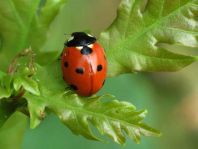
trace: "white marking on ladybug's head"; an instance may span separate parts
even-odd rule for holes
[[[80,50],[83,49],[83,46],[76,46],[76,49]]]
[[[86,34],[90,37],[94,37],[90,34]]]
[[[93,48],[93,44],[89,44],[88,46],[89,48]]]
[[[68,42],[73,40],[74,38],[74,36],[71,36],[68,40]]]

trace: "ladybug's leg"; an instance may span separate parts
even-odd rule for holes
[[[65,89],[64,93],[62,94],[67,95],[70,93],[73,93],[72,88],[69,86],[68,85]]]

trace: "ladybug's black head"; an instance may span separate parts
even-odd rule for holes
[[[96,37],[93,36],[85,33],[83,32],[76,32],[72,33],[70,38],[65,44],[65,46],[70,47],[82,46],[86,46],[90,44],[94,44],[92,43],[96,42]]]

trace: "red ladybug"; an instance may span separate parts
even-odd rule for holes
[[[79,95],[84,96],[89,96],[97,92],[104,84],[107,72],[107,64],[105,55],[104,50],[96,40],[96,38],[91,35],[87,34],[83,32],[74,32],[73,34],[72,32],[70,39],[65,43],[65,47],[62,54],[61,61],[63,75],[63,79],[69,84],[72,89],[76,91]]]

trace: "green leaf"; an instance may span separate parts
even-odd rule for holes
[[[62,6],[64,4],[68,1],[66,0],[41,0],[40,6],[38,7],[37,14],[33,19],[31,26],[31,29],[29,35],[29,46],[30,44],[32,48],[38,51],[40,51],[40,49],[45,43],[48,39],[47,33],[49,32],[50,25],[53,24],[54,19],[55,19],[59,12],[59,10]],[[47,50],[46,48],[45,51]],[[50,37],[51,39],[51,36]]]
[[[33,94],[37,95],[41,94],[40,93],[37,82],[33,80],[30,78],[26,77],[16,76],[14,79],[13,85],[15,90],[18,91],[20,91],[18,90],[22,87],[27,91]]]
[[[2,99],[11,97],[11,95],[15,96],[21,91],[22,87],[25,91],[35,95],[40,95],[40,93],[38,85],[38,79],[37,81],[33,79],[29,76],[31,74],[30,69],[26,66],[21,66],[17,71],[15,74],[4,74],[4,76],[2,77],[0,77],[0,100]]]
[[[19,112],[15,112],[4,124],[0,129],[0,148],[5,149],[21,149],[21,146],[24,134],[26,129],[27,123],[27,116]]]
[[[36,58],[36,62],[40,64],[40,65],[44,65],[49,64],[55,61],[59,58],[60,58],[60,51],[46,51],[44,52],[38,52],[38,54]]]
[[[13,77],[9,75],[6,75],[1,78],[0,79],[0,99],[7,98],[11,96],[12,91],[11,84],[13,80]]]
[[[30,68],[28,68],[26,63],[17,67],[16,71],[12,74],[5,74],[0,80],[3,87],[9,90],[9,96],[1,95],[1,100],[0,105],[7,110],[8,106],[11,111],[2,111],[2,116],[4,115],[9,116],[9,114],[18,109],[26,113],[28,108],[30,119],[31,128],[35,128],[45,117],[48,111],[55,113],[66,126],[74,133],[85,137],[92,140],[101,140],[101,137],[95,134],[92,126],[98,130],[100,134],[109,136],[114,141],[120,144],[125,143],[127,136],[139,144],[141,135],[148,136],[156,136],[160,135],[160,132],[146,125],[142,121],[146,115],[146,110],[142,110],[138,111],[132,104],[125,102],[119,102],[116,98],[109,95],[98,96],[94,95],[91,97],[81,97],[74,93],[65,83],[62,78],[62,73],[60,67],[60,61],[57,61],[49,65],[43,67],[37,64],[32,64]],[[2,117],[0,119],[2,123],[7,119]],[[25,99],[28,103],[24,102]]]
[[[10,62],[7,60],[10,60],[18,51],[26,48],[26,46],[31,46],[26,43],[27,42],[28,34],[31,29],[30,29],[32,21],[34,17],[40,1],[38,0],[30,1],[32,0],[9,0],[5,1],[0,1],[0,22],[4,22],[0,24],[0,37],[1,43],[0,52],[0,58],[2,62],[0,65],[0,67],[3,67],[3,65],[7,65],[6,62]]]
[[[198,48],[198,22],[197,18],[198,12],[198,4],[197,0],[126,0],[122,0],[119,6],[116,20],[112,24],[105,32],[101,33],[100,41],[107,51],[109,76],[113,76],[124,73],[144,71],[175,71],[180,69],[188,65],[197,60],[197,57],[178,54],[168,51],[174,46],[179,44],[181,48],[184,47],[193,47]]]
[[[38,48],[42,46],[46,38],[49,27],[58,13],[60,7],[64,4],[66,0],[46,0],[48,1],[42,0],[9,0],[5,1],[0,1],[0,22],[4,22],[0,24],[0,60],[1,58],[0,68],[6,69],[8,63],[17,52],[21,50],[26,48],[31,47],[36,50],[40,50]]]
[[[43,0],[41,4],[41,6],[38,13],[40,14],[39,17],[40,15],[40,19],[42,23],[48,26],[49,26],[50,22],[54,21],[53,20],[56,16],[60,8],[64,3],[65,5],[66,0]]]
[[[126,140],[126,135],[130,138],[139,143],[141,135],[150,136],[158,136],[160,133],[156,130],[146,125],[142,121],[146,115],[146,110],[137,111],[133,105],[129,103],[125,102],[120,102],[114,97],[105,95],[101,96],[81,97],[69,90],[69,88],[65,89],[65,84],[62,79],[60,70],[60,66],[59,62],[49,66],[43,67],[37,65],[37,72],[34,78],[39,80],[39,88],[41,93],[39,96],[31,94],[26,92],[24,96],[28,103],[28,107],[30,114],[30,122],[31,128],[36,127],[45,116],[47,113],[45,109],[51,111],[57,115],[60,119],[71,131],[77,135],[81,135],[89,139],[96,140],[100,140],[99,136],[94,134],[93,131],[92,126],[96,128],[102,135],[107,135],[114,141],[122,145]]]

